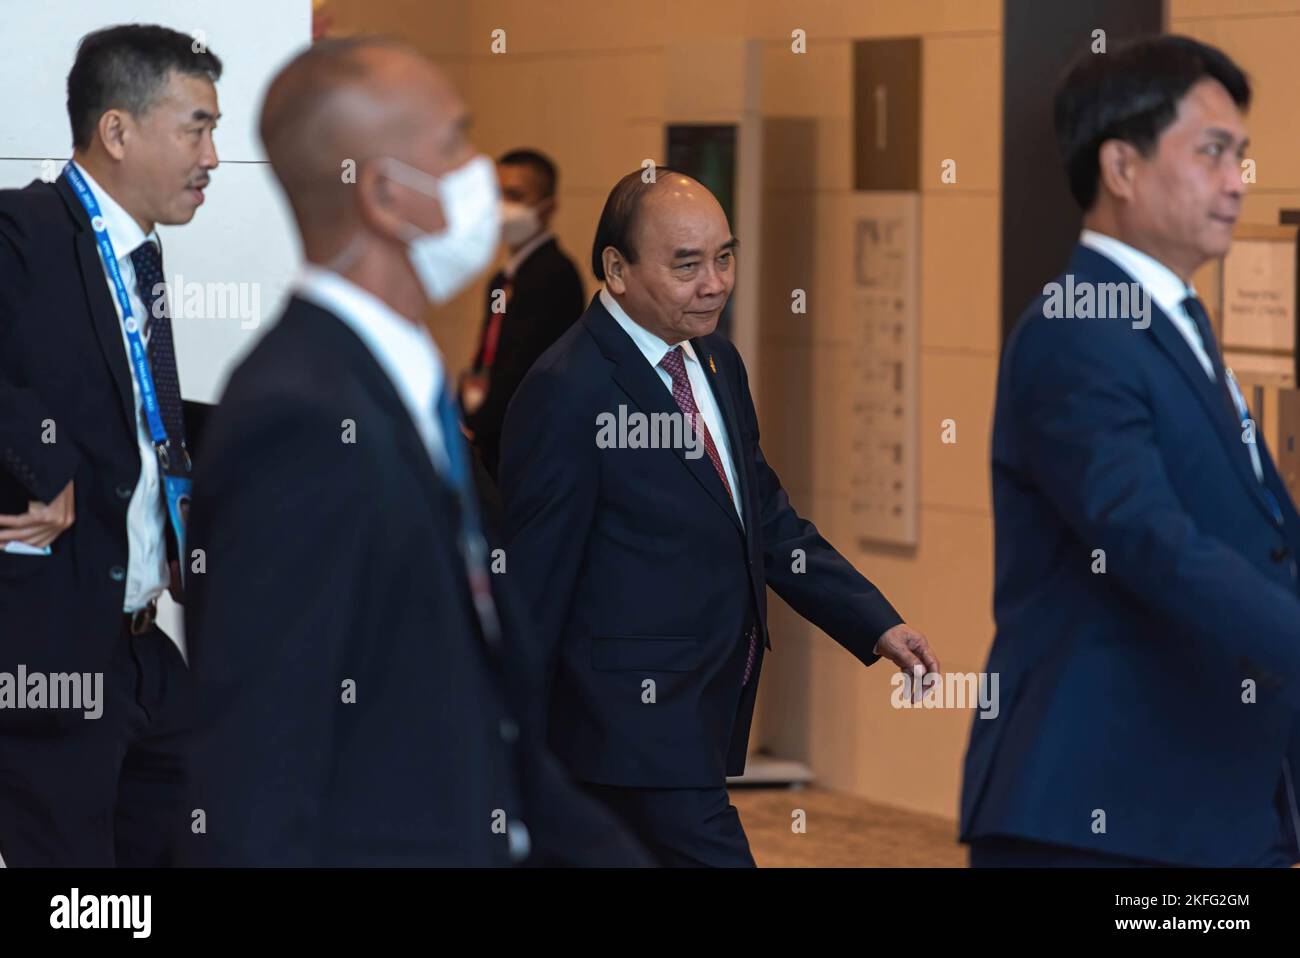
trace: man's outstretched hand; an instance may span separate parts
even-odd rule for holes
[[[932,651],[925,636],[905,623],[900,623],[883,633],[879,638],[872,652],[888,659],[896,664],[900,670],[910,675],[915,675],[918,665],[924,673],[938,673],[940,669],[939,661]]]

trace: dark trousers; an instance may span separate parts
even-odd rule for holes
[[[970,867],[1026,868],[1153,867],[1174,867],[1166,863],[1136,859],[1093,851],[1005,836],[993,836],[972,840],[970,844]],[[1258,862],[1252,863],[1254,867],[1289,867],[1295,857],[1293,845],[1289,851],[1280,843]]]
[[[9,867],[171,866],[189,829],[188,752],[192,724],[193,692],[190,674],[176,645],[156,627],[136,637],[124,627],[115,639],[115,648],[102,679],[102,713],[97,719],[76,715],[58,724],[0,724],[0,855]]]
[[[605,804],[649,852],[656,864],[666,867],[756,867],[736,808],[730,804],[726,787],[661,789],[597,785],[583,783],[583,787],[595,798]]]

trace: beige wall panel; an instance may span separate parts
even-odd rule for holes
[[[944,32],[1002,31],[1002,0],[910,0],[901,3],[896,0],[808,0],[766,0],[749,6],[748,24],[753,35],[788,39],[792,30],[797,27],[806,30],[810,42],[826,37],[847,38],[924,34]]]
[[[923,44],[921,185],[922,192],[1000,191],[1002,74],[1001,68],[1002,40],[1000,36],[927,37]],[[956,162],[956,183],[941,183],[944,161],[950,159]]]
[[[999,313],[1000,307],[1000,202],[998,196],[932,192],[922,197],[921,268],[923,291],[921,302],[921,346],[972,351],[995,356],[1000,349]]]
[[[922,390],[919,430],[921,501],[923,506],[943,506],[991,514],[989,451],[998,362],[997,357],[930,352],[923,350],[920,358]],[[949,444],[942,442],[943,420],[954,420],[957,442]]]
[[[810,763],[821,785],[955,818],[961,761],[973,713],[959,710],[895,709],[891,703],[893,667],[882,661],[868,670],[825,635],[799,621],[772,596],[774,653],[764,664],[761,722],[755,742]],[[922,509],[922,540],[915,560],[875,552],[856,555],[857,566],[883,590],[906,617],[930,637],[946,671],[978,672],[984,666],[993,631],[990,610],[991,524],[987,518]],[[930,570],[926,582],[902,567],[922,563]]]
[[[1252,16],[1263,14],[1300,14],[1300,3],[1295,0],[1166,0],[1166,15],[1172,30],[1176,32],[1186,32],[1187,25],[1181,22],[1187,18],[1212,18]]]
[[[763,44],[763,73],[762,107],[764,114],[851,118],[853,98],[851,86],[852,68],[852,49],[848,40],[812,40],[803,54],[793,53],[789,44],[779,41],[769,41]]]
[[[1300,190],[1300,124],[1296,120],[1296,51],[1300,41],[1300,16],[1257,17],[1192,20],[1177,25],[1180,31],[1223,49],[1249,74],[1252,86],[1252,103],[1247,122],[1251,143],[1247,154],[1256,161],[1257,186],[1269,190]]]

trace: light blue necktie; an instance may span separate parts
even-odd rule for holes
[[[460,507],[459,547],[463,557],[475,607],[485,639],[491,647],[497,646],[500,639],[500,625],[490,586],[486,544],[479,521],[477,500],[472,480],[468,448],[461,430],[458,408],[444,383],[436,402],[436,411],[441,428],[447,462],[444,476],[457,496]]]

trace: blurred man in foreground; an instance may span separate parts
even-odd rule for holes
[[[576,791],[538,744],[528,705],[529,680],[502,576],[491,576],[464,443],[440,352],[422,321],[427,307],[455,296],[486,267],[499,239],[498,192],[493,164],[467,141],[465,104],[438,69],[403,45],[360,38],[319,43],[290,63],[270,86],[261,117],[261,138],[299,226],[307,262],[283,317],[237,370],[210,425],[195,492],[192,543],[206,552],[206,573],[194,576],[187,620],[199,693],[195,807],[204,811],[205,829],[193,839],[195,862],[238,865],[490,865],[520,863],[622,864],[642,862],[640,853],[602,809]]]

